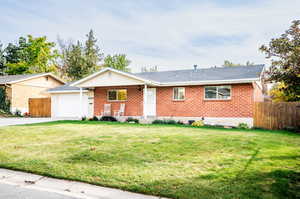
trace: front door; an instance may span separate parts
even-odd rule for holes
[[[156,88],[147,88],[147,103],[145,105],[145,109],[144,109],[145,111],[147,116],[156,116]]]

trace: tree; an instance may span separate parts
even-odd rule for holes
[[[2,89],[0,86],[0,113],[1,111],[8,112],[10,111],[10,101],[7,96],[7,94],[4,86]]]
[[[86,35],[87,39],[85,43],[85,55],[87,71],[88,73],[92,73],[98,70],[99,69],[99,65],[100,59],[101,61],[103,57],[103,53],[100,53],[100,49],[97,45],[97,40],[94,36],[93,30],[89,30],[91,31]]]
[[[223,66],[226,67],[242,66],[244,65],[249,66],[255,65],[255,63],[253,62],[247,61],[246,64],[242,64],[238,63],[236,64],[228,60],[224,60]]]
[[[158,71],[158,67],[156,66],[152,66],[154,67],[148,67],[150,68],[144,67],[141,68],[141,72],[157,72]]]
[[[17,44],[9,43],[7,47],[4,50],[6,63],[5,70],[4,72],[10,74],[21,74],[26,73],[29,69],[29,65],[26,64],[26,59],[27,61],[28,57],[26,54],[26,50],[25,50],[28,46],[27,41],[26,43],[26,38],[22,37],[20,37]]]
[[[130,68],[128,67],[131,62],[131,61],[127,59],[125,54],[118,54],[111,56],[112,55],[108,55],[104,58],[104,62],[103,66],[106,67],[110,67],[119,70],[127,72],[130,72]]]
[[[287,97],[285,101],[300,101],[300,26],[300,20],[295,20],[287,31],[278,38],[272,39],[267,46],[263,44],[260,48],[261,51],[266,54],[266,58],[271,60],[271,66],[266,72],[268,77],[268,81],[272,82],[276,82],[282,85],[284,85],[284,89],[282,89],[283,94]]]
[[[86,65],[85,58],[83,51],[83,45],[78,41],[77,40],[77,44],[72,44],[67,48],[69,49],[64,52],[63,58],[65,58],[64,60],[65,68],[64,66],[64,71],[67,77],[71,80],[77,80],[85,76],[88,72]]]
[[[290,97],[290,96],[285,95],[284,91],[286,88],[286,86],[282,83],[278,83],[274,85],[269,92],[269,96],[271,96],[273,102],[280,102],[289,101]]]
[[[75,45],[72,41],[66,42],[62,41],[64,40],[58,39],[61,51],[60,67],[61,75],[65,78],[71,80],[77,80],[91,74],[100,68],[98,63],[103,59],[103,55],[104,54],[100,53],[100,49],[97,45],[97,39],[95,38],[92,30],[86,35],[87,39],[83,45],[79,40]]]
[[[0,43],[0,76],[5,74],[6,66],[6,59],[4,53],[3,44]]]
[[[33,73],[52,72],[56,71],[56,59],[58,55],[57,51],[53,49],[56,43],[51,42],[47,42],[47,37],[39,37],[35,38],[28,34],[27,39],[23,37],[20,37],[18,43],[16,44],[9,43],[5,50],[5,54],[6,66],[5,66],[7,74],[18,74]]]

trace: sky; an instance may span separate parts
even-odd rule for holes
[[[0,41],[5,44],[17,41],[18,37],[30,34],[34,36],[47,36],[49,41],[57,42],[57,37],[67,40],[83,40],[91,28],[94,32],[99,46],[104,54],[126,54],[131,61],[130,66],[133,72],[139,72],[142,67],[158,66],[159,70],[191,69],[196,64],[202,68],[206,67],[221,66],[226,59],[236,63],[245,63],[249,61],[259,64],[269,64],[265,57],[258,49],[262,44],[266,44],[273,38],[279,37],[290,26],[292,21],[300,18],[300,0],[108,0],[45,0],[41,1],[35,0],[1,0],[0,7]]]

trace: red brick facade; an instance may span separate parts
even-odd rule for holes
[[[157,116],[192,117],[253,117],[253,110],[254,94],[253,85],[249,83],[250,84],[236,84],[232,85],[231,96],[231,100],[204,100],[204,86],[185,86],[185,101],[173,101],[173,87],[157,87],[156,92],[157,105],[156,108]],[[112,110],[119,110],[120,103],[126,103],[125,114],[127,116],[143,116],[143,87],[137,87],[119,87],[122,88],[127,88],[127,101],[123,102],[111,102],[107,100],[107,90],[112,88],[95,88],[94,105],[94,111],[95,115],[100,115],[103,110],[104,104],[108,103],[112,104]]]
[[[172,101],[173,92],[173,88],[170,87],[157,89],[157,99],[159,99],[157,102],[157,116],[166,116],[189,117],[252,117],[253,89],[251,84],[243,84],[239,85],[232,85],[231,98],[230,100],[204,100],[204,86],[193,86],[185,87],[185,101]]]
[[[94,114],[97,115],[101,115],[102,112],[104,107],[104,104],[111,104],[112,106],[112,114],[115,111],[119,110],[120,106],[121,103],[125,103],[125,112],[126,116],[142,116],[143,114],[143,87],[134,87],[130,86],[132,87],[111,87],[101,88],[99,87],[95,89],[94,94]],[[107,98],[107,91],[111,89],[114,89],[117,88],[121,89],[126,88],[127,90],[127,99],[128,100],[119,102],[115,101],[108,101]]]

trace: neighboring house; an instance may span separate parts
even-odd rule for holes
[[[105,104],[111,104],[112,113],[119,110],[121,104],[125,104],[125,111],[123,119],[129,116],[133,117],[153,119],[172,119],[184,121],[204,119],[206,123],[214,124],[235,125],[244,122],[252,126],[253,120],[253,103],[256,101],[263,101],[263,97],[261,81],[261,75],[264,69],[264,65],[258,65],[254,66],[246,66],[210,68],[186,70],[166,71],[159,72],[127,73],[110,68],[106,68],[78,81],[59,87],[50,90],[52,101],[52,117],[78,117],[85,116],[89,117],[102,115]]]
[[[28,102],[29,98],[43,98],[50,97],[49,93],[45,91],[49,90],[48,89],[63,85],[65,83],[57,77],[49,73],[39,73],[41,74],[36,74],[14,75],[10,75],[0,76],[0,87],[5,88],[8,99],[9,98],[11,105],[11,111],[14,112],[17,110],[21,111],[23,113],[28,112]]]

